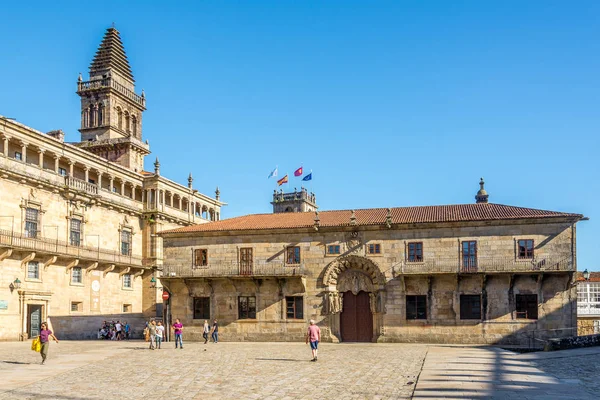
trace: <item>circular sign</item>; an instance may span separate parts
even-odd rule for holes
[[[93,291],[98,292],[100,289],[100,282],[96,280],[94,280],[91,286]]]
[[[168,292],[167,291],[163,291],[162,298],[162,299],[166,301],[167,300],[168,300],[170,296]]]

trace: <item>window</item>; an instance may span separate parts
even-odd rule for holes
[[[468,270],[477,269],[477,241],[462,241],[462,265],[463,269]]]
[[[427,319],[426,295],[406,295],[406,319]]]
[[[64,176],[68,175],[67,174],[67,172],[65,168],[59,167],[59,175]]]
[[[240,275],[252,275],[253,259],[253,248],[240,248]]]
[[[82,282],[82,268],[80,267],[74,267],[72,268],[71,279],[72,277],[71,282],[74,283],[81,284]]]
[[[207,258],[207,249],[195,249],[194,252],[194,266],[206,266],[208,265]]]
[[[27,265],[27,278],[30,279],[40,279],[39,270],[39,263],[34,261],[30,261]]]
[[[411,242],[413,243],[408,243],[408,261],[411,262],[418,262],[423,261],[423,243],[421,242]]]
[[[340,245],[328,245],[327,248],[327,254],[340,254]]]
[[[81,302],[71,302],[71,312],[79,312],[83,311],[83,303]]]
[[[95,184],[95,180],[93,179],[88,179],[88,183]]]
[[[121,233],[121,254],[124,255],[131,255],[131,232],[128,230],[122,230]]]
[[[131,274],[124,274],[123,277],[123,287],[126,288],[132,288],[132,278]]]
[[[238,299],[238,319],[256,319],[256,296],[239,296]]]
[[[37,238],[38,234],[39,210],[34,208],[26,208],[25,227],[25,233],[26,237],[33,238]]]
[[[210,297],[197,297],[193,299],[194,301],[194,312],[193,319],[203,319],[210,320]]]
[[[303,296],[295,296],[293,297],[286,297],[286,317],[289,319],[303,319]]]
[[[538,305],[537,294],[516,294],[516,318],[533,319],[538,319]]]
[[[291,247],[287,247],[287,252],[286,263],[289,264],[298,264],[301,262],[300,253],[300,247],[296,246],[289,246]]]
[[[381,252],[381,245],[379,244],[369,244],[368,247],[368,254],[380,254]]]
[[[123,304],[123,313],[128,313],[132,312],[132,305],[130,304]]]
[[[80,219],[72,218],[71,220],[70,243],[71,245],[76,246],[80,246],[81,232],[81,221]]]
[[[14,155],[15,160],[23,161],[22,160],[22,153],[20,152],[15,152]]]
[[[460,320],[481,320],[481,295],[460,295]]]
[[[518,258],[531,259],[533,258],[534,252],[534,241],[531,239],[522,239],[518,240]]]

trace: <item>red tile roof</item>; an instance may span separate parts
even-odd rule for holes
[[[580,219],[584,215],[525,208],[488,203],[432,206],[400,207],[391,209],[392,224],[409,224],[451,222],[486,221],[522,219],[540,219],[562,217]],[[310,212],[298,213],[254,214],[218,221],[164,231],[161,233],[177,233],[260,230],[303,228],[310,228],[314,226],[315,212]],[[355,211],[356,226],[382,225],[386,224],[387,209],[383,208],[361,209]],[[350,226],[352,210],[319,211],[320,227],[337,227]]]
[[[589,282],[600,282],[600,272],[590,272]],[[577,274],[576,281],[585,281],[584,276],[583,278],[583,273],[582,271],[578,271]]]
[[[147,171],[141,171],[141,174],[144,176],[150,176],[155,175],[154,173]]]

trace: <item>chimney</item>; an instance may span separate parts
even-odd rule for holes
[[[60,130],[54,130],[47,132],[47,135],[61,142],[64,142],[64,137],[65,135],[63,131],[59,129]]]

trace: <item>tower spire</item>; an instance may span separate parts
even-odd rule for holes
[[[475,197],[476,201],[476,203],[488,203],[488,200],[489,196],[487,192],[484,187],[485,183],[483,177],[481,177],[479,184],[480,185],[480,189],[477,193]]]

